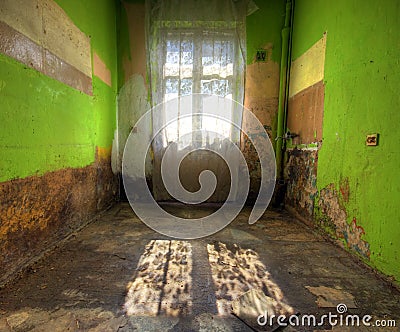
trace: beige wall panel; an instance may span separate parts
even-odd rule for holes
[[[302,55],[294,61],[293,61],[291,65],[290,75],[289,94],[289,98],[295,95],[299,92],[313,85],[318,82],[323,80],[324,76],[325,53],[326,47],[326,32],[322,38],[318,41],[309,49]]]
[[[39,5],[39,0],[0,0],[0,20],[37,43],[40,42],[42,34],[42,11]]]
[[[42,43],[44,47],[82,72],[86,75],[90,77],[92,76],[90,47],[90,39],[81,31],[77,28],[61,7],[59,7],[53,0],[40,0],[40,5],[43,11],[43,36]]]
[[[279,64],[275,62],[270,61],[266,62],[258,62],[251,64],[247,65],[246,70],[245,98],[249,100],[271,98],[277,97],[279,92]]]
[[[92,77],[90,43],[90,39],[81,31],[77,28],[62,8],[57,5],[53,0],[0,0],[0,20],[30,39],[48,50],[89,77]]]
[[[293,144],[307,144],[322,141],[323,116],[324,106],[324,90],[325,92],[323,81],[320,81],[304,90],[289,99],[288,120],[288,128],[291,132],[300,135],[293,139]]]
[[[94,75],[101,79],[102,81],[111,87],[112,83],[111,78],[111,73],[103,61],[98,55],[95,51],[93,57],[93,71]]]

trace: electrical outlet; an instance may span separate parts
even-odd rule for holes
[[[377,146],[378,144],[378,138],[379,134],[375,133],[377,134],[370,134],[366,136],[366,145],[369,146]]]
[[[256,61],[259,62],[265,62],[266,60],[267,55],[267,51],[265,50],[257,50],[256,57]]]

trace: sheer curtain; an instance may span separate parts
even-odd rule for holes
[[[198,94],[209,94],[231,99],[241,104],[243,103],[246,50],[246,39],[245,22],[246,16],[256,9],[254,3],[247,0],[146,0],[146,31],[148,67],[152,106],[161,104],[165,106],[154,108],[157,114],[153,114],[153,124],[154,130],[162,129],[153,142],[154,161],[153,190],[157,200],[166,200],[170,198],[162,184],[160,173],[161,160],[167,147],[172,143],[176,145],[176,154],[183,153],[187,147],[207,148],[211,145],[222,145],[223,138],[227,138],[239,144],[240,132],[226,119],[240,124],[241,118],[240,107],[232,103],[232,110],[224,110],[221,118],[200,114],[207,113],[202,98],[193,98],[190,106],[197,115],[183,117],[179,110],[188,104],[183,105],[181,99],[170,101],[176,98]],[[222,179],[226,176],[221,163],[221,172],[216,166],[216,173],[222,183],[231,179]],[[224,193],[214,197],[214,201],[223,200]],[[170,122],[171,114],[178,115],[178,120]],[[200,167],[198,159],[193,159],[193,163]],[[207,159],[204,153],[202,159]],[[218,133],[217,137],[212,133]]]

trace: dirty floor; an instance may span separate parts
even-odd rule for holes
[[[346,304],[348,313],[361,316],[370,314],[373,320],[396,320],[400,326],[400,293],[368,269],[358,263],[342,249],[336,247],[283,211],[267,211],[262,219],[252,226],[247,224],[249,209],[245,210],[224,230],[208,238],[186,241],[167,238],[146,227],[134,214],[127,203],[121,203],[105,213],[25,272],[20,278],[0,290],[0,331],[211,331],[254,331],[232,312],[232,302],[251,289],[259,291],[272,299],[277,311],[287,309],[300,316],[309,315],[338,314],[337,304]],[[209,213],[208,209],[195,209],[169,205],[169,210],[175,214],[193,218]],[[298,331],[329,330],[333,328],[325,323],[318,327],[302,326],[280,328],[285,331]],[[398,328],[385,329],[337,326],[332,330],[343,331],[375,331],[398,330]]]

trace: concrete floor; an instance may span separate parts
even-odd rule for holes
[[[267,211],[263,219],[251,226],[247,224],[248,209],[242,212],[232,224],[222,231],[208,238],[189,241],[181,241],[167,238],[146,227],[134,214],[127,203],[121,203],[104,214],[28,270],[17,280],[0,290],[0,331],[254,331],[231,312],[231,302],[250,289],[258,289],[273,299],[277,310],[292,310],[299,315],[337,313],[336,304],[345,303],[350,314],[371,315],[375,319],[395,319],[400,326],[400,293],[368,269],[362,266],[344,251],[336,247],[283,211]],[[168,209],[179,215],[195,217],[208,213],[208,209],[196,209],[173,206]],[[343,326],[333,328],[339,331],[399,330],[398,329],[348,328]],[[302,326],[282,328],[286,331],[298,330],[313,331],[315,327]],[[318,329],[332,329],[326,323]]]

